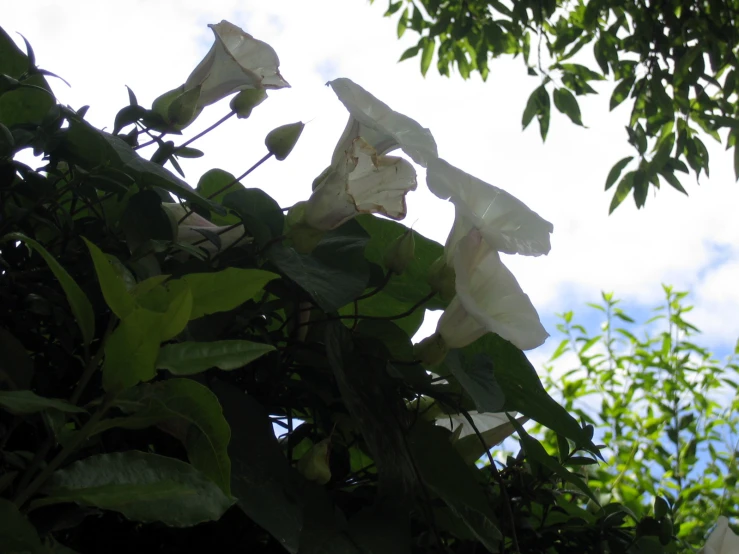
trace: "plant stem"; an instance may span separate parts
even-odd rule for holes
[[[208,196],[207,195],[207,199],[211,199],[219,194],[224,192],[240,181],[247,176],[263,163],[269,159],[273,155],[272,153],[268,153],[258,161],[245,172],[240,176],[236,178],[231,182],[226,185]],[[183,217],[178,221],[178,225],[180,224],[194,212],[191,210],[187,210]]]
[[[20,508],[32,497],[51,475],[64,461],[69,455],[75,451],[82,442],[84,442],[109,408],[111,403],[112,397],[105,400],[100,408],[95,412],[84,426],[74,435],[70,441],[51,461],[31,483],[18,494],[14,500],[15,505]]]
[[[193,142],[213,130],[236,114],[236,112],[232,111],[226,115],[206,129],[196,135],[174,149],[173,154],[176,154],[177,150],[181,149],[186,147]]]
[[[70,402],[76,405],[90,380],[97,369],[100,362],[104,354],[104,346],[113,330],[118,319],[115,315],[111,315],[107,328],[100,342],[99,348],[96,353],[87,365],[70,398]]]
[[[355,318],[371,320],[386,320],[390,321],[405,318],[412,314],[424,304],[434,297],[436,293],[432,291],[420,300],[410,308],[404,312],[391,316],[386,316],[356,315],[340,315],[325,319],[328,321],[339,319],[355,319]]]

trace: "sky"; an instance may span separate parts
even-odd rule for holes
[[[348,115],[325,82],[338,77],[349,77],[393,108],[432,130],[442,157],[467,172],[513,194],[554,225],[551,254],[543,258],[503,257],[527,293],[553,338],[528,355],[536,367],[545,362],[558,343],[555,313],[573,309],[597,324],[597,314],[583,305],[599,299],[601,290],[612,291],[640,316],[663,300],[662,282],[690,292],[696,308],[688,319],[704,331],[700,342],[722,355],[731,350],[739,335],[739,218],[734,216],[739,199],[731,155],[709,138],[705,139],[711,156],[711,178],[683,177],[689,198],[666,186],[648,198],[646,209],[637,210],[630,198],[611,216],[607,216],[611,195],[603,191],[606,175],[615,161],[633,153],[624,130],[630,107],[627,103],[608,113],[611,83],[596,83],[599,95],[579,99],[586,129],[575,127],[564,115],[554,113],[547,143],[543,145],[535,124],[522,133],[521,116],[529,94],[540,82],[528,76],[521,60],[494,60],[488,80],[439,77],[434,67],[422,78],[418,59],[397,63],[401,53],[418,40],[411,30],[398,41],[395,20],[382,17],[388,2],[360,0],[197,0],[28,0],[4,5],[1,26],[21,43],[20,32],[31,42],[39,65],[66,78],[71,88],[56,80],[51,83],[60,101],[75,108],[90,104],[87,119],[97,126],[111,128],[116,111],[127,104],[127,84],[145,107],[161,94],[182,84],[211,46],[214,37],[207,25],[226,19],[273,46],[281,59],[280,72],[293,87],[273,92],[248,120],[233,119],[192,145],[206,152],[205,158],[181,161],[189,182],[195,186],[200,175],[215,166],[239,175],[265,154],[264,137],[275,126],[300,120],[309,122],[297,146],[285,162],[269,161],[245,180],[243,185],[262,188],[285,207],[308,198],[313,180],[328,164]],[[405,222],[421,233],[443,243],[453,221],[453,208],[426,191],[424,173],[419,167],[419,188],[408,196],[409,212]],[[188,132],[189,137],[229,112],[227,100],[207,108]],[[432,314],[424,330],[429,334],[434,326]]]

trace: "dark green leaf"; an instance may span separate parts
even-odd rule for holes
[[[509,419],[516,429],[527,456],[530,460],[537,462],[541,464],[564,480],[573,484],[598,506],[600,505],[596,497],[584,481],[577,475],[569,471],[564,467],[553,457],[549,455],[541,444],[535,439],[529,435],[517,421],[509,416]]]
[[[14,414],[30,414],[52,408],[64,412],[86,412],[82,409],[64,400],[51,398],[45,398],[37,395],[29,390],[19,390],[17,391],[0,391],[0,407]]]
[[[496,381],[493,360],[481,354],[464,356],[463,351],[452,350],[447,356],[444,362],[447,369],[451,372],[474,402],[478,412],[500,412],[505,404],[505,395]]]
[[[623,170],[634,157],[633,156],[629,156],[622,159],[613,166],[610,171],[607,177],[606,181],[605,190],[607,191],[617,180]]]
[[[421,72],[424,77],[427,72],[433,57],[435,42],[434,40],[427,37],[422,38],[423,46],[422,45],[421,65]]]
[[[610,101],[610,110],[614,109],[624,101],[628,96],[637,77],[633,76],[624,79],[618,83],[613,92]]]
[[[12,233],[5,236],[2,240],[15,240],[23,242],[42,256],[58,281],[64,291],[81,332],[84,342],[89,345],[94,337],[95,327],[94,313],[89,300],[80,287],[55,258],[38,242],[19,233]]]
[[[75,502],[82,505],[120,512],[129,519],[143,523],[160,522],[173,527],[185,527],[208,521],[216,521],[233,503],[216,485],[191,465],[173,458],[133,451],[117,453],[96,455],[74,463],[65,469],[54,473],[44,490],[48,497],[35,501],[32,506],[37,507],[63,502]]]
[[[578,125],[583,125],[579,106],[574,95],[569,90],[562,88],[555,88],[553,96],[555,105],[560,112],[568,116],[572,122]]]
[[[94,244],[83,237],[92,257],[98,279],[103,295],[108,306],[115,315],[122,319],[126,317],[135,307],[135,301],[127,288],[124,280],[115,270],[109,257],[105,254]]]
[[[0,352],[2,352],[2,356],[0,356],[0,384],[4,381],[9,383],[11,389],[29,389],[34,373],[34,364],[24,346],[15,336],[5,329],[0,326]]]
[[[281,207],[268,195],[260,189],[247,189],[241,188],[239,191],[227,193],[223,199],[223,205],[234,210],[242,219],[246,228],[259,246],[263,246],[272,240],[281,236],[284,228],[284,216]]]
[[[13,503],[6,499],[0,497],[0,551],[9,554],[42,554],[48,551],[41,541],[35,528],[18,509]],[[0,41],[2,41],[2,34],[0,34]]]

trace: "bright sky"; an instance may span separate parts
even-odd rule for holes
[[[273,92],[247,121],[232,119],[215,132],[192,145],[207,152],[203,159],[181,161],[189,182],[194,185],[202,173],[215,166],[239,175],[264,154],[263,136],[278,125],[299,120],[310,121],[294,152],[285,162],[269,161],[243,183],[248,187],[261,187],[285,207],[308,197],[313,179],[326,167],[348,115],[325,82],[338,77],[349,77],[389,105],[432,130],[441,156],[462,169],[517,196],[554,225],[551,255],[539,258],[505,257],[505,261],[531,298],[553,338],[529,356],[537,365],[546,360],[557,344],[554,313],[571,309],[585,314],[584,301],[597,301],[601,290],[613,290],[637,309],[650,308],[662,301],[661,282],[692,291],[696,309],[690,319],[704,331],[701,341],[724,353],[739,336],[739,217],[735,216],[739,200],[731,156],[708,137],[712,174],[696,185],[694,176],[682,179],[690,199],[668,187],[648,198],[646,210],[637,211],[631,198],[609,218],[610,193],[602,192],[606,176],[614,162],[631,153],[624,128],[630,107],[624,105],[611,114],[607,109],[611,86],[603,82],[599,96],[579,100],[587,129],[576,128],[564,115],[554,114],[548,142],[543,146],[535,124],[522,133],[520,119],[528,96],[539,82],[527,75],[520,59],[493,61],[488,82],[439,77],[433,65],[426,78],[421,77],[417,58],[398,64],[399,55],[418,40],[411,31],[398,42],[394,21],[383,17],[386,0],[371,5],[365,0],[208,0],[105,0],[28,0],[4,5],[1,26],[21,43],[20,31],[33,45],[39,65],[64,77],[73,87],[51,80],[60,101],[76,108],[89,104],[88,121],[111,129],[115,113],[127,103],[126,84],[134,90],[141,104],[149,106],[154,97],[183,83],[211,46],[213,38],[207,24],[227,19],[275,48],[281,60],[281,72],[293,88]],[[419,169],[419,190],[408,196],[409,214],[405,222],[420,232],[443,243],[452,224],[453,209],[427,192],[423,172]],[[187,136],[213,123],[228,111],[227,100],[206,109]]]

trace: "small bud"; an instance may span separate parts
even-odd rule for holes
[[[444,301],[449,302],[456,294],[456,290],[455,283],[456,277],[454,269],[446,263],[444,256],[440,256],[430,267],[429,272],[428,283],[433,291],[437,293]]]
[[[177,127],[182,128],[190,124],[197,116],[199,112],[198,105],[200,97],[201,86],[196,87],[183,92],[172,101],[167,110],[167,118],[169,122]]]
[[[398,275],[402,274],[413,260],[415,255],[415,233],[412,229],[408,229],[407,231],[397,238],[388,248],[385,255],[384,263],[388,270]]]
[[[283,125],[271,131],[267,136],[265,140],[265,144],[269,152],[275,156],[277,160],[283,161],[291,152],[298,140],[304,128],[305,124],[301,122],[291,124]]]
[[[313,445],[300,459],[297,465],[297,469],[307,480],[315,482],[323,486],[331,480],[331,473],[329,465],[329,455],[330,439],[326,438]]]
[[[414,346],[414,356],[427,366],[435,366],[442,362],[448,353],[449,349],[441,335],[437,333],[433,334]]]
[[[254,107],[262,103],[267,97],[267,93],[265,89],[259,88],[261,89],[248,89],[240,91],[238,94],[234,96],[230,103],[231,110],[236,113],[237,117],[240,119],[245,119],[249,117]]]

